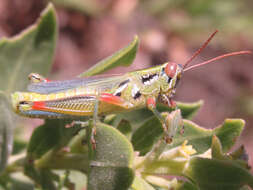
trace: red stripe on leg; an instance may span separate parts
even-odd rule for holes
[[[45,104],[45,102],[41,101],[37,101],[33,102],[33,104],[32,109],[35,110],[42,110],[46,109]]]
[[[120,97],[116,96],[112,95],[114,94],[106,93],[102,93],[100,97],[100,101],[105,102],[111,104],[122,106],[123,106],[124,102]]]

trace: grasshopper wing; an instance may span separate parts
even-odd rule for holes
[[[60,92],[70,89],[78,88],[83,87],[88,88],[95,89],[98,91],[104,91],[104,90],[112,88],[117,85],[121,82],[126,79],[127,75],[99,75],[97,76],[90,77],[84,78],[80,78],[70,80],[56,81],[34,83],[32,83],[28,85],[28,89],[29,91],[38,93],[42,94],[46,94]]]

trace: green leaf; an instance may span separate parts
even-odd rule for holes
[[[56,149],[61,147],[67,144],[73,136],[77,134],[77,133],[80,129],[80,127],[75,125],[72,127],[68,128],[64,127],[72,122],[68,120],[62,120],[52,119],[50,120],[46,120],[44,124],[38,127],[34,130],[28,145],[28,149],[27,150],[29,159],[35,159],[39,158],[44,154],[51,149]]]
[[[129,141],[131,139],[131,135],[132,129],[131,125],[129,121],[123,119],[123,121],[122,119],[117,127],[118,130],[128,138]]]
[[[13,190],[15,189],[22,190],[34,190],[35,187],[34,186],[32,183],[33,182],[28,182],[23,179],[16,179],[15,177],[11,177],[13,178],[10,178],[10,182],[12,182],[8,185],[11,185],[7,188]]]
[[[1,117],[1,139],[5,140],[1,145],[1,160],[0,171],[4,167],[7,157],[11,150],[12,142],[12,130],[14,125],[12,112],[10,110],[5,97],[3,99],[3,92],[7,97],[12,92],[16,90],[24,90],[28,82],[27,77],[31,72],[39,72],[44,75],[48,73],[53,59],[55,44],[57,33],[56,18],[53,6],[50,3],[46,9],[45,9],[37,23],[27,29],[20,34],[12,38],[2,38],[0,41],[0,88],[1,96],[0,105]]]
[[[212,152],[211,151],[212,155],[212,158],[214,158],[222,160],[226,159],[226,158],[223,154],[222,150],[222,146],[219,140],[215,134],[212,138],[211,150]]]
[[[180,186],[175,189],[176,190],[199,190],[199,188],[195,185],[192,183],[188,181],[184,181]]]
[[[225,152],[225,153],[230,150],[235,143],[237,139],[240,135],[245,125],[245,121],[241,119],[226,119],[222,126],[215,128],[213,132],[219,139],[222,145],[223,152]]]
[[[132,137],[131,141],[133,145],[135,150],[140,152],[141,155],[144,155],[146,153],[152,148],[153,144],[157,142],[161,137],[164,133],[165,135],[164,130],[161,123],[157,118],[157,117],[153,116],[148,120],[140,127],[135,131]],[[169,127],[168,132],[170,135],[174,135],[174,134],[177,130],[177,128],[181,128],[180,126],[182,123],[181,113],[180,110],[175,110],[169,114],[167,113],[162,113],[162,115],[166,118],[167,124]]]
[[[130,66],[135,58],[136,54],[138,48],[139,40],[137,36],[135,36],[134,39],[129,45],[122,49],[118,51],[112,55],[106,58],[99,62],[95,65],[83,73],[78,76],[81,77],[86,77],[99,74],[115,67],[120,66]]]
[[[249,185],[252,189],[253,185],[253,177],[249,171],[243,168],[233,162],[234,161],[211,159],[195,157],[190,160],[189,166],[186,170],[185,174],[189,177],[199,185],[200,189],[209,190],[219,189],[220,190],[236,190],[245,185]]]
[[[140,127],[135,131],[132,137],[131,141],[134,147],[134,150],[140,152],[140,155],[144,155],[146,153],[152,148],[153,144],[157,142],[160,138],[164,131],[162,126],[159,120],[154,116],[148,120]]]
[[[70,182],[75,184],[75,189],[78,189],[76,190],[81,189],[79,190],[83,189],[86,189],[87,181],[87,177],[82,173],[78,171],[70,171],[69,180],[72,181]]]
[[[248,155],[243,145],[242,145],[229,154],[230,155],[232,159],[237,160],[241,160],[248,161]]]
[[[218,138],[214,135],[212,139],[212,143],[211,148],[212,158],[218,159],[221,160],[234,160],[234,164],[237,164],[243,168],[248,169],[250,169],[250,167],[248,164],[248,157],[244,148],[242,147],[244,146],[239,147],[238,149],[231,153],[227,154],[225,154],[223,153],[221,144]]]
[[[102,189],[111,190],[116,189],[127,190],[132,183],[134,176],[133,170],[131,169],[133,162],[133,158],[134,152],[131,144],[124,135],[114,128],[105,124],[99,123],[97,125],[95,138],[96,142],[96,150],[89,150],[94,153],[90,155],[90,170],[88,176],[88,190],[93,190]]]
[[[76,153],[87,154],[88,150],[88,146],[86,146],[88,143],[86,132],[86,130],[81,130],[77,135],[73,137],[68,145],[70,147],[71,153]]]
[[[96,15],[100,14],[102,10],[102,6],[95,0],[51,0],[53,3],[59,6],[63,6],[63,7],[78,11],[79,11],[85,14],[93,16]]]
[[[182,144],[185,140],[188,140],[188,144],[194,145],[193,146],[193,147],[198,153],[202,153],[206,151],[210,148],[211,148],[212,136],[215,135],[218,137],[221,143],[223,150],[224,154],[225,153],[235,144],[236,139],[241,133],[244,127],[245,122],[243,120],[239,119],[226,119],[222,125],[212,130],[201,127],[188,120],[184,120],[184,132],[183,134],[179,132],[175,136],[171,145],[168,145],[168,149],[175,147]]]
[[[29,163],[25,165],[25,168],[24,173],[28,176],[35,181],[35,183],[41,187],[43,189],[52,190],[56,190],[56,187],[54,183],[54,179],[59,177],[57,175],[46,169],[44,169],[38,170],[34,168],[32,164]]]
[[[13,149],[12,154],[14,155],[19,153],[23,151],[24,151],[27,146],[27,142],[24,140],[19,139],[15,138],[13,144]]]
[[[155,190],[155,188],[154,188],[143,179],[140,177],[139,176],[135,176],[133,183],[131,187],[133,190]]]
[[[139,127],[144,125],[144,123],[151,119],[152,116],[154,116],[152,112],[146,108],[138,110],[137,110],[117,115],[118,119],[116,121],[123,119],[130,121],[133,128],[139,128]],[[181,111],[182,117],[186,119],[191,119],[203,104],[203,101],[199,101],[191,103],[186,103],[176,102],[178,107]],[[173,111],[170,107],[163,105],[158,104],[157,108],[159,112],[169,112]]]
[[[201,100],[199,100],[199,101],[191,103],[187,103],[177,102],[177,105],[180,110],[181,110],[182,116],[183,118],[188,119],[192,119],[193,117],[197,112],[203,105],[203,101]]]
[[[40,18],[37,23],[27,29],[20,34],[12,38],[2,38],[0,41],[0,90],[2,90],[9,95],[12,92],[18,90],[23,91],[28,83],[27,76],[32,72],[38,72],[43,75],[45,75],[49,72],[53,59],[54,52],[57,33],[56,15],[52,4],[49,4],[47,8],[43,12]]]
[[[7,163],[8,157],[11,153],[12,152],[13,136],[14,121],[13,120],[13,113],[12,113],[8,104],[7,99],[4,95],[0,93],[0,108],[1,112],[0,117],[0,171],[1,173],[4,169]]]

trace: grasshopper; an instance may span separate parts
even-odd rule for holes
[[[28,76],[32,83],[28,87],[28,92],[16,92],[12,94],[12,103],[15,112],[23,116],[41,118],[57,118],[93,116],[94,126],[99,116],[113,113],[126,112],[146,107],[153,112],[156,117],[160,120],[167,135],[166,141],[170,143],[174,134],[170,134],[166,125],[166,119],[160,114],[156,108],[157,102],[176,108],[176,105],[172,98],[175,93],[176,87],[182,76],[183,72],[218,60],[230,56],[245,54],[250,54],[250,51],[244,51],[234,52],[222,55],[201,63],[188,67],[187,66],[207,45],[217,32],[216,30],[201,47],[194,54],[184,65],[168,62],[161,65],[146,69],[126,73],[126,74],[110,76],[96,76],[71,80],[57,81],[51,81],[37,74],[32,73]],[[95,146],[95,128],[94,128],[91,139],[92,144]]]

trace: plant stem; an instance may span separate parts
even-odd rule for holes
[[[63,153],[57,153],[54,151],[50,151],[43,156],[43,157],[36,161],[35,162],[35,167],[40,169],[44,168],[57,169],[68,169],[81,170],[86,173],[88,170],[88,156],[87,154],[83,154]]]

